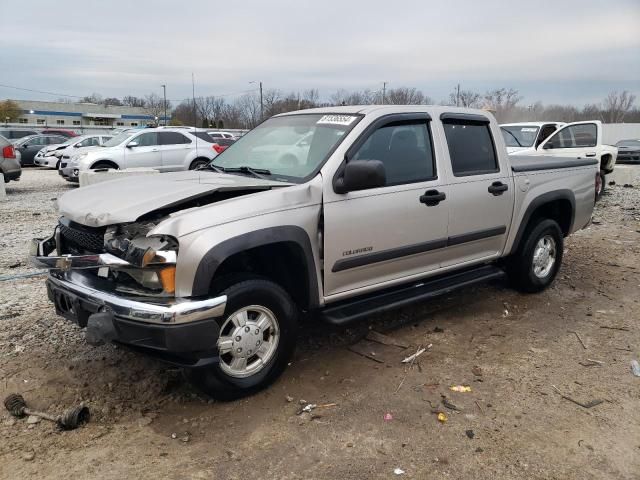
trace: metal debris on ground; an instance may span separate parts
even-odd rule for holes
[[[301,415],[303,413],[308,413],[310,412],[317,407],[317,406],[318,405],[309,403],[304,406],[297,411],[297,415]]]
[[[639,377],[640,377],[640,365],[638,361],[636,360],[632,360],[631,363],[631,369],[634,376]]]
[[[442,396],[442,405],[451,410],[457,411],[461,411],[463,410],[451,402],[444,396]]]
[[[400,362],[402,363],[408,363],[412,362],[416,359],[428,349],[432,347],[432,344],[430,344],[425,348],[420,348],[413,354],[405,358]]]
[[[564,394],[555,386],[551,385],[554,390],[564,399],[576,404],[586,409],[588,409],[598,405],[604,403],[604,400],[600,399],[596,399],[585,403],[578,401]]]
[[[452,391],[462,393],[471,392],[472,390],[470,386],[460,385],[453,385],[455,386],[451,386],[448,388]]]
[[[73,430],[89,422],[90,418],[90,413],[88,408],[82,404],[78,406],[67,410],[60,415],[53,415],[43,412],[36,411],[28,408],[26,402],[22,396],[18,394],[11,394],[4,399],[5,408],[9,411],[10,414],[17,418],[22,418],[29,415],[27,422],[33,424],[38,422],[31,417],[39,417],[54,422],[63,430]]]

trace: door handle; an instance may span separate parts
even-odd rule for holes
[[[595,157],[596,155],[596,153],[592,152],[590,153],[586,153],[585,156],[588,157]]]
[[[508,185],[504,184],[500,181],[496,181],[491,184],[488,188],[488,192],[495,196],[497,196],[501,195],[506,191],[508,190]]]
[[[436,190],[429,190],[425,192],[425,194],[420,196],[419,199],[420,203],[422,203],[428,206],[435,206],[446,199],[446,195],[444,192],[440,192]]]

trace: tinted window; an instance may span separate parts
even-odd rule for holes
[[[154,132],[148,132],[140,135],[131,140],[138,142],[138,146],[153,146],[158,145],[158,134]]]
[[[47,137],[46,137],[38,136],[40,137],[35,137],[31,139],[26,142],[25,143],[26,146],[43,146],[47,144]]]
[[[484,174],[498,171],[498,166],[493,141],[488,124],[459,121],[443,123],[454,175],[460,176]]]
[[[352,158],[354,160],[379,160],[383,162],[386,171],[387,185],[399,184],[416,182],[434,178],[435,174],[434,160],[432,151],[430,134],[426,123],[404,122],[396,122],[384,126],[376,130],[364,143]]]
[[[570,148],[591,147],[596,146],[597,138],[597,128],[596,124],[591,123],[568,126],[560,130],[547,142],[548,148]]]
[[[204,132],[190,132],[191,134],[195,136],[200,140],[202,140],[209,143],[213,143],[215,141],[214,140],[208,133]]]
[[[192,142],[188,138],[181,134],[177,132],[159,132],[160,142],[161,145],[167,145],[186,144]]]
[[[78,148],[83,147],[95,146],[99,145],[98,137],[92,137],[85,139],[78,144]]]
[[[68,139],[65,137],[58,136],[54,137],[48,137],[47,140],[47,144],[50,145],[63,143]]]
[[[228,138],[217,138],[216,140],[215,138],[215,143],[219,144],[221,146],[228,146],[232,145],[235,141],[235,140]]]

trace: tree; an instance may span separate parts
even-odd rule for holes
[[[0,102],[0,121],[6,122],[9,121],[14,122],[22,114],[22,110],[16,102],[12,100],[6,100]]]
[[[171,104],[169,100],[165,106],[163,97],[159,96],[155,92],[145,96],[145,107],[153,117],[162,118],[166,110],[168,116],[171,109]]]
[[[105,98],[103,101],[103,105],[106,106],[121,106],[123,105],[121,101],[117,98],[113,97],[108,97],[110,98]]]
[[[86,96],[80,99],[78,103],[84,103],[101,104],[103,100],[101,95],[95,92],[90,95],[91,96]]]
[[[178,122],[179,125],[191,125],[193,121],[193,104],[192,100],[187,100],[185,99],[174,108],[172,112],[172,119],[171,123]]]
[[[493,111],[497,119],[502,122],[508,120],[509,116],[522,98],[517,90],[510,88],[501,88],[486,92],[484,98],[485,102],[484,107]]]
[[[423,92],[415,88],[399,87],[400,88],[390,89],[386,92],[385,99],[385,104],[402,105],[417,105],[433,103],[432,99],[424,95]]]
[[[606,123],[622,123],[626,115],[632,107],[636,97],[626,90],[620,92],[614,91],[609,93],[609,94],[605,99],[603,103],[604,116]]]
[[[201,97],[196,98],[196,108],[198,115],[202,120],[202,125],[206,128],[211,124],[215,126],[215,122],[220,116],[225,103],[224,99],[211,96]]]
[[[134,107],[145,107],[145,99],[130,95],[129,95],[122,97],[122,104],[127,106]]]
[[[482,95],[478,93],[471,90],[462,90],[458,91],[456,88],[449,96],[449,104],[458,106],[462,107],[473,108],[480,108],[482,105]]]

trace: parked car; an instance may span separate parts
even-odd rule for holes
[[[7,183],[12,180],[19,180],[22,172],[21,167],[19,154],[16,150],[14,146],[9,140],[2,136],[0,136],[0,171],[2,174],[4,183]]]
[[[640,163],[640,139],[630,139],[628,140],[622,140],[616,143],[616,148],[618,149],[617,160],[618,163]]]
[[[565,123],[561,122],[523,122],[519,123],[501,124],[500,126],[508,153],[523,151],[530,148],[536,148],[547,138]]]
[[[234,143],[235,143],[236,139],[226,138],[219,137],[217,138],[212,137],[214,142],[214,149],[217,153],[221,153]]]
[[[67,138],[58,135],[38,134],[22,138],[14,142],[15,147],[21,153],[21,162],[22,166],[29,165],[34,165],[34,160],[37,153],[43,148],[47,146],[60,144],[67,140]]]
[[[615,146],[603,144],[602,139],[602,121],[584,121],[565,124],[536,147],[532,147],[516,152],[517,155],[543,155],[549,157],[560,157],[575,156],[585,158],[597,158],[600,168],[600,173],[596,195],[596,199],[600,198],[605,189],[606,181],[606,175],[612,173],[616,162],[617,150]]]
[[[110,168],[116,169],[136,167],[148,167],[157,169],[161,171],[173,171],[193,169],[205,165],[219,154],[214,149],[213,139],[204,132],[190,131],[175,129],[156,128],[125,132],[105,142],[102,147],[93,147],[73,156],[67,161],[63,160],[60,165],[59,174],[69,181],[77,182],[81,171],[93,169]]]
[[[46,286],[59,314],[85,328],[91,344],[114,341],[185,367],[188,379],[211,396],[228,400],[253,393],[274,381],[288,365],[295,346],[298,321],[302,313],[331,324],[345,325],[384,311],[506,274],[524,292],[538,292],[552,284],[562,262],[564,237],[588,225],[593,211],[598,162],[595,158],[508,157],[498,124],[490,113],[481,110],[427,106],[358,106],[314,109],[279,115],[260,124],[202,170],[132,178],[90,185],[59,197],[60,220],[51,238],[33,240],[32,253],[37,264],[51,269]],[[264,147],[267,140],[289,136],[290,145],[276,144],[286,150],[307,134],[311,145],[304,163],[281,162],[279,151],[251,162],[253,149]]]
[[[7,128],[3,129],[0,129],[0,136],[2,136],[6,139],[13,142],[13,141],[24,137],[38,134],[39,132],[35,130],[18,128]]]
[[[88,147],[102,146],[107,141],[113,137],[111,135],[94,134],[71,137],[61,144],[55,144],[41,149],[36,155],[34,159],[35,164],[41,166],[58,169],[62,159],[70,159],[73,154],[79,153]]]
[[[68,138],[75,137],[79,135],[75,132],[71,130],[66,129],[48,128],[43,129],[40,133],[47,134],[53,134],[62,136]]]
[[[232,133],[228,132],[213,130],[207,130],[207,133],[216,139],[221,138],[223,138],[234,139],[235,137]]]

